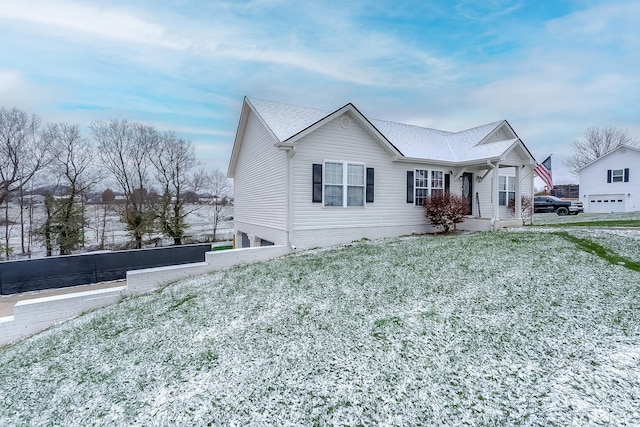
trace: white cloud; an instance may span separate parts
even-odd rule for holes
[[[495,18],[507,15],[517,10],[521,7],[521,1],[514,2],[513,0],[463,0],[458,2],[455,7],[455,10],[466,18],[471,20],[482,21],[487,21],[495,19]]]
[[[47,26],[109,39],[160,46],[168,48],[185,48],[184,42],[168,37],[166,28],[158,24],[144,19],[124,8],[111,8],[79,2],[69,1],[57,1],[53,2],[37,0],[28,2],[24,1],[7,3],[0,10],[0,18],[26,22],[33,24]]]

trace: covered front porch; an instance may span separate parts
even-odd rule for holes
[[[469,165],[452,170],[451,191],[456,193],[456,183],[459,183],[459,194],[468,201],[469,214],[464,222],[458,226],[459,229],[469,231],[493,231],[510,227],[518,227],[523,225],[522,214],[522,196],[533,197],[533,171],[536,163],[520,158],[515,161],[487,161],[482,164]]]

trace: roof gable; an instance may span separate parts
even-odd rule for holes
[[[517,138],[517,136],[509,124],[505,121],[501,121],[499,125],[484,138],[478,144],[484,144],[501,141],[510,140]]]
[[[348,113],[360,123],[370,135],[382,145],[392,155],[402,154],[351,102],[332,112],[305,107],[282,104],[276,102],[250,98],[248,102],[272,132],[279,142],[291,144],[328,122],[340,116]]]
[[[635,151],[635,152],[640,153],[640,147],[636,147],[631,145],[624,144],[620,146],[599,157],[584,165],[580,168],[576,170],[579,172],[588,167],[598,162],[604,158],[618,151],[623,149]]]

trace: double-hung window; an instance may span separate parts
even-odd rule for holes
[[[444,194],[444,172],[431,170],[420,169],[416,169],[414,177],[415,181],[414,190],[414,200],[415,206],[423,206],[424,203],[427,197],[431,195],[440,194]]]
[[[499,206],[508,206],[509,201],[515,201],[515,177],[511,176],[505,176],[501,175],[499,178]]]
[[[440,194],[444,194],[444,173],[441,171],[431,171],[431,195]]]
[[[327,161],[324,165],[324,206],[345,206],[349,207],[356,206],[364,206],[365,198],[365,168],[364,164],[360,164],[344,162],[331,162]]]
[[[342,206],[344,197],[343,195],[344,185],[343,163],[329,162],[325,162],[325,166],[324,177],[325,175],[324,202],[324,206]]]
[[[623,182],[623,179],[624,173],[623,169],[615,169],[613,170],[612,171],[612,182]]]
[[[629,182],[629,167],[624,169],[607,169],[607,183],[618,182]]]
[[[364,206],[365,194],[365,167],[361,164],[347,164],[347,195],[346,206]]]

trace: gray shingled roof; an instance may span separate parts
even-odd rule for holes
[[[519,138],[479,144],[496,129],[507,124],[503,120],[458,132],[450,132],[393,122],[374,119],[368,119],[371,124],[376,127],[378,131],[406,157],[443,161],[460,162],[485,159],[498,157],[505,153]],[[283,142],[328,116],[334,112],[305,107],[297,106],[253,98],[248,98],[249,102],[278,139]]]

